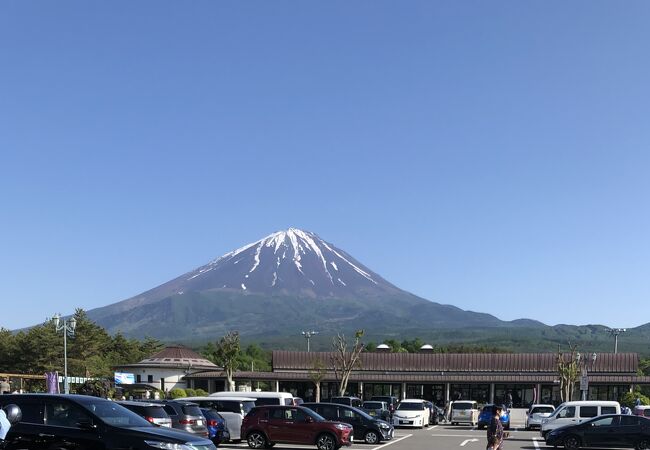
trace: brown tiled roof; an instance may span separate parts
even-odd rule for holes
[[[362,353],[360,371],[402,372],[482,372],[519,373],[532,372],[557,372],[557,353],[523,353],[503,354],[469,353],[460,354],[444,353]],[[309,352],[273,351],[273,371],[308,370],[313,369],[315,360],[320,359],[328,370],[333,368],[330,362],[333,352]],[[638,355],[634,353],[599,353],[594,363],[588,362],[587,367],[590,373],[623,373],[636,374],[638,366]]]
[[[382,373],[352,372],[350,381],[379,382],[388,382],[455,383],[532,383],[553,384],[557,379],[557,374],[478,374],[474,373],[456,374],[394,373]],[[304,372],[244,372],[234,372],[233,377],[238,380],[283,381],[309,381],[309,375]],[[589,372],[589,379],[590,383],[611,384],[650,384],[650,377],[646,376],[626,375],[593,375]],[[204,379],[209,378],[225,378],[225,373],[221,371],[205,371],[188,375],[184,378]],[[336,381],[335,376],[331,372],[326,374],[322,381]]]
[[[129,368],[136,367],[159,367],[182,368],[186,368],[190,370],[200,369],[204,370],[217,369],[218,367],[213,363],[187,347],[179,346],[168,346],[157,353],[135,364],[120,365],[119,367]]]

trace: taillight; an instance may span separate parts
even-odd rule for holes
[[[154,418],[152,417],[144,417],[148,422],[153,423],[154,423]]]
[[[180,419],[179,422],[180,424],[185,425],[196,425],[197,421],[194,419]]]
[[[214,427],[218,426],[218,424],[217,420],[214,419],[210,419],[207,421],[208,425],[209,426]]]

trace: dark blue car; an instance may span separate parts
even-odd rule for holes
[[[207,408],[200,408],[205,418],[210,440],[217,446],[221,443],[230,440],[230,435],[227,426],[226,421],[216,410]]]
[[[489,404],[483,407],[479,415],[478,422],[478,428],[481,429],[485,428],[490,422],[493,416],[493,409],[495,405]],[[501,405],[503,409],[503,414],[500,419],[503,425],[504,429],[510,429],[510,412],[505,406]]]

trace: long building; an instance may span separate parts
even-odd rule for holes
[[[393,395],[399,398],[424,398],[441,406],[454,399],[471,399],[482,403],[503,402],[510,393],[514,407],[525,407],[534,402],[560,403],[560,386],[556,353],[487,354],[483,353],[458,354],[425,352],[417,353],[395,353],[375,352],[361,354],[359,367],[352,372],[346,394],[366,399],[374,395]],[[324,352],[272,351],[272,372],[235,372],[234,377],[237,390],[273,390],[290,392],[307,400],[314,400],[313,374],[321,367],[321,399],[337,395],[338,384],[331,361],[334,353]],[[582,359],[580,367],[582,374],[574,392],[575,399],[581,399],[580,387],[587,388],[587,399],[617,400],[624,394],[633,390],[635,385],[650,385],[650,377],[638,375],[639,359],[637,353],[599,353]],[[184,377],[189,387],[203,389],[209,392],[226,390],[226,378],[222,369],[190,373]]]

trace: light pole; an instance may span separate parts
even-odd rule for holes
[[[618,341],[618,336],[623,333],[626,332],[626,328],[614,328],[609,330],[610,334],[614,335],[615,339],[615,347],[614,352],[616,355],[617,351]]]
[[[307,352],[310,352],[310,338],[315,335],[319,333],[320,332],[315,331],[311,330],[313,331],[302,331],[301,334],[306,338],[307,342]]]
[[[69,395],[69,386],[67,372],[67,339],[68,333],[71,337],[74,336],[76,325],[76,319],[73,317],[66,321],[66,319],[61,317],[61,315],[57,313],[52,319],[54,321],[56,332],[63,331],[64,343],[64,393]]]
[[[583,401],[587,400],[588,386],[588,374],[587,365],[588,363],[587,358],[582,358],[580,353],[577,353],[576,358],[579,366],[582,359],[582,368],[581,373],[580,388],[582,392],[582,399]],[[598,355],[594,352],[591,356],[591,359],[592,371]]]

